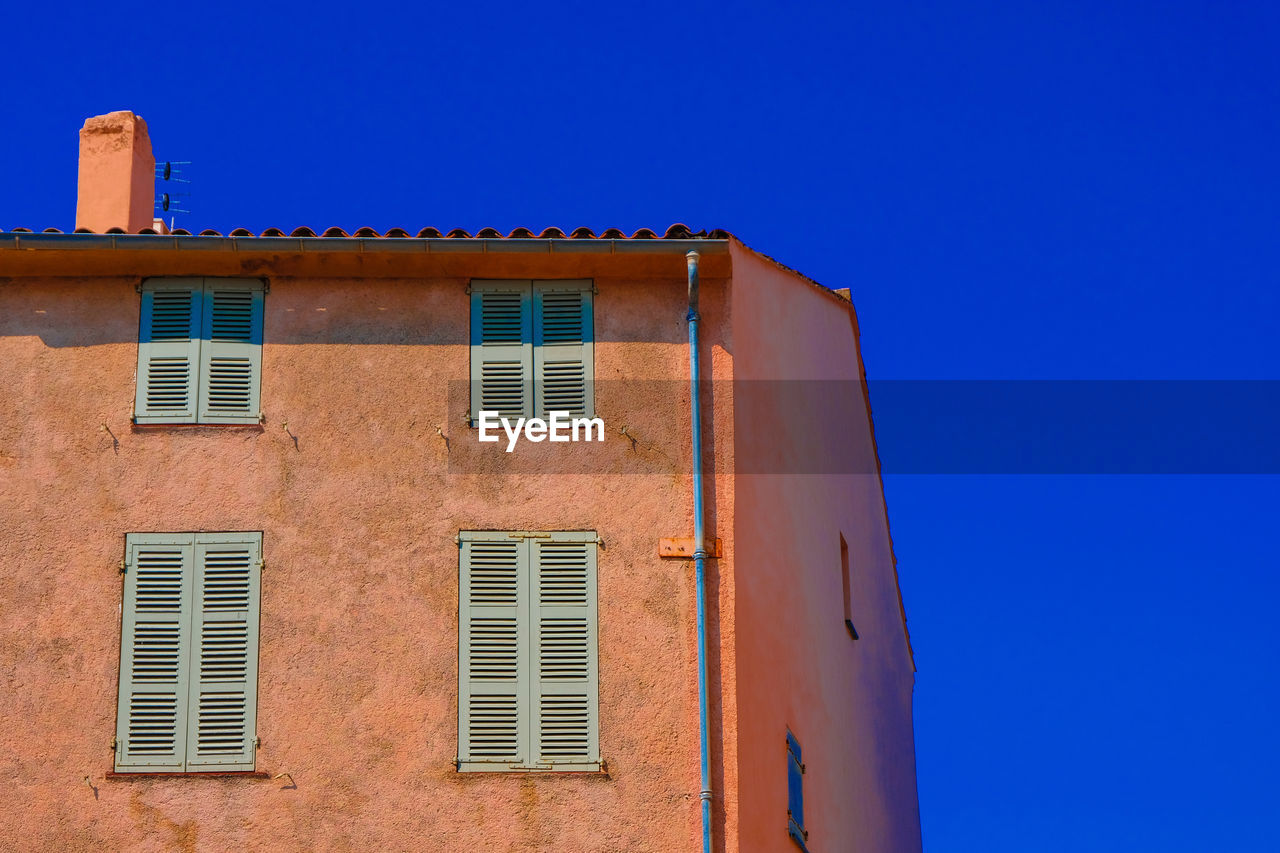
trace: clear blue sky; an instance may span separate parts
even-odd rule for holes
[[[88,115],[129,108],[147,118],[160,159],[194,160],[190,228],[459,227],[718,227],[832,287],[851,287],[861,317],[866,365],[872,379],[1279,379],[1280,7],[1264,3],[969,3],[939,4],[422,4],[94,6],[14,13],[0,35],[0,227],[73,227],[78,127]],[[927,851],[1275,851],[1274,811],[1280,799],[1276,515],[1280,486],[1277,476],[937,476],[888,475],[888,501],[919,670],[916,698],[920,796]]]

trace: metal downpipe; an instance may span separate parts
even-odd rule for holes
[[[691,251],[686,254],[688,273],[688,310],[686,316],[689,338],[690,380],[692,439],[692,483],[694,503],[694,545],[699,715],[701,787],[700,791],[703,853],[712,853],[710,755],[706,634],[705,550],[701,423],[699,384],[698,324],[700,319],[698,311],[698,251]]]

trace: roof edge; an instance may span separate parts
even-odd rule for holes
[[[849,287],[838,290],[829,287],[766,254],[747,245],[739,238],[733,234],[729,234],[726,242],[732,242],[749,252],[799,280],[828,297],[834,300],[846,310],[852,310],[852,301]]]
[[[576,238],[548,237],[404,237],[289,236],[146,234],[46,233],[22,231],[0,231],[0,250],[82,250],[269,251],[273,253],[395,253],[399,254],[518,253],[551,254],[682,254],[692,250],[710,254],[728,253],[729,237]]]

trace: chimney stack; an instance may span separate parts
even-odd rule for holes
[[[154,172],[155,162],[145,120],[129,111],[117,111],[87,119],[80,131],[78,188],[76,227],[100,233],[119,227],[130,234],[153,226],[155,181]]]

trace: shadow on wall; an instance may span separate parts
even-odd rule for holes
[[[470,342],[470,304],[466,280],[438,280],[424,286],[421,281],[383,279],[373,280],[345,279],[293,281],[275,278],[265,304],[265,338],[270,345],[334,344],[345,345],[460,346]],[[37,336],[49,348],[80,347],[138,342],[140,312],[139,277],[0,278],[0,337]],[[640,342],[678,345],[687,341],[684,282],[605,281],[599,287],[614,299],[597,298],[594,320],[594,342]],[[722,313],[719,306],[724,288],[712,289],[704,307],[705,344],[731,351],[728,341],[718,334]]]
[[[140,299],[135,290],[136,278],[98,279],[92,286],[80,279],[43,279],[36,283],[23,279],[0,278],[0,337],[39,337],[45,345],[53,348],[96,346],[137,341]]]

